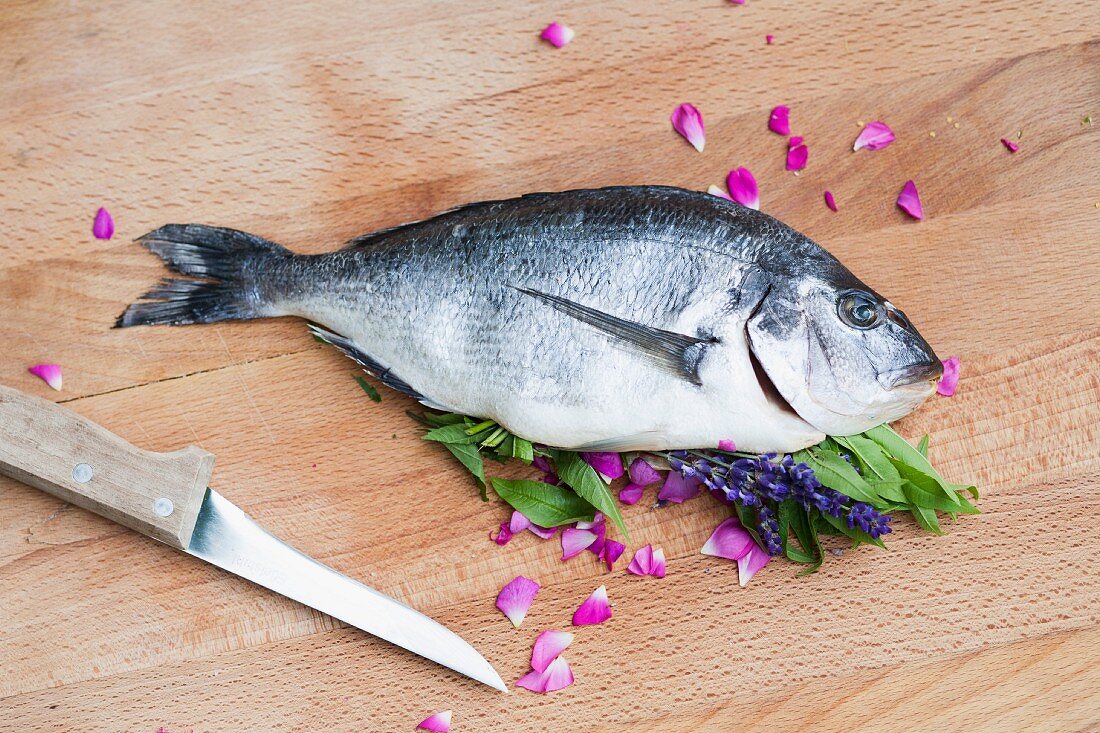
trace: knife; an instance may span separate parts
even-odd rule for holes
[[[470,644],[429,617],[310,558],[268,533],[236,506],[207,486],[214,467],[214,455],[194,446],[166,454],[141,450],[100,426],[52,402],[0,385],[0,472],[187,553],[501,691],[508,692],[498,673]]]

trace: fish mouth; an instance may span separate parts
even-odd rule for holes
[[[924,382],[936,383],[943,374],[943,364],[936,360],[928,360],[883,372],[876,377],[881,386],[888,390]]]

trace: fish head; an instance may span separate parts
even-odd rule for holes
[[[943,366],[928,343],[900,310],[837,264],[835,269],[828,266],[812,275],[804,270],[796,276],[772,274],[770,288],[747,323],[751,352],[776,390],[803,420],[828,435],[852,435],[905,416],[935,391]]]

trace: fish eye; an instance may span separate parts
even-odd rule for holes
[[[840,296],[838,303],[838,312],[841,320],[851,327],[863,330],[872,328],[880,324],[883,318],[884,309],[873,297],[866,293],[859,291],[848,291]]]

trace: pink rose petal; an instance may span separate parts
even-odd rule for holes
[[[730,171],[727,177],[727,184],[732,200],[754,210],[759,210],[759,193],[757,183],[751,172],[746,168],[741,167]]]
[[[604,561],[609,571],[614,570],[614,564],[621,556],[625,550],[625,544],[614,540],[606,540],[597,556]]]
[[[620,502],[627,505],[632,505],[637,503],[643,495],[645,487],[634,483],[629,483],[619,491],[619,497]]]
[[[629,470],[630,481],[641,486],[647,486],[655,483],[661,480],[661,473],[641,457],[637,457],[630,465]]]
[[[589,530],[593,530],[605,524],[605,518],[603,514],[597,511],[594,514],[593,520],[589,521],[579,521],[572,525],[578,529]]]
[[[753,576],[769,562],[771,558],[769,554],[753,542],[748,552],[737,560],[738,567],[739,583],[740,587],[745,587]]]
[[[491,532],[489,536],[497,545],[504,546],[513,538],[513,534],[510,529],[508,523],[502,523],[501,522],[498,533],[494,536]]]
[[[1004,145],[1004,147],[1012,153],[1017,152],[1019,148],[1018,144],[1006,138],[1001,138],[1000,142]]]
[[[732,201],[732,197],[718,186],[712,184],[708,189],[707,192],[712,195]]]
[[[786,164],[786,170],[795,171],[803,169],[806,165],[808,157],[808,147],[802,142],[803,138],[798,136],[790,138]]]
[[[509,523],[509,529],[512,534],[518,534],[528,529],[532,524],[528,518],[519,511],[513,511]]]
[[[897,205],[908,214],[915,219],[920,220],[924,219],[924,214],[921,200],[915,184],[912,180],[908,180],[905,184],[897,199]]]
[[[536,672],[544,672],[547,668],[574,640],[574,633],[554,630],[548,630],[543,632],[537,637],[532,650],[531,667]]]
[[[960,370],[961,362],[959,358],[953,356],[943,361],[943,374],[937,386],[937,393],[943,396],[951,396],[955,393],[960,374]]]
[[[765,38],[766,38],[766,44],[768,45],[772,45],[774,40],[774,35],[770,34],[767,34]]]
[[[61,366],[56,364],[38,364],[28,368],[28,372],[38,377],[47,383],[53,389],[57,391],[62,391],[63,379]]]
[[[743,528],[736,517],[730,517],[718,525],[701,550],[701,554],[733,560],[738,560],[746,555],[756,545],[750,534]]]
[[[521,687],[539,693],[547,693],[568,687],[574,683],[574,676],[570,667],[564,657],[558,656],[547,667],[543,672],[532,671],[515,683]]]
[[[628,567],[628,572],[641,576],[649,575],[660,578],[664,577],[666,573],[666,563],[663,548],[654,549],[649,544],[637,550],[634,557]]]
[[[545,528],[532,524],[527,530],[541,539],[546,540],[552,538],[556,533],[556,528]]]
[[[502,588],[496,600],[496,606],[512,623],[517,629],[521,624],[527,612],[541,587],[537,582],[522,576],[518,576]]]
[[[855,140],[853,147],[853,151],[857,151],[865,148],[872,151],[881,149],[886,147],[895,140],[895,136],[890,127],[883,122],[879,121],[874,121],[867,124]]]
[[[586,625],[599,624],[611,618],[612,614],[605,586],[601,585],[577,608],[573,615],[572,621],[573,625]]]
[[[789,106],[781,105],[774,108],[771,113],[769,119],[768,126],[771,131],[786,136],[790,135],[790,129],[789,114],[790,110]]]
[[[671,122],[674,129],[686,139],[698,152],[703,152],[705,144],[705,129],[702,115],[695,106],[685,103],[678,106],[671,115]]]
[[[658,495],[658,500],[679,503],[697,496],[700,492],[699,486],[701,482],[698,478],[686,479],[676,471],[670,471]]]
[[[572,29],[557,22],[551,22],[540,34],[540,38],[548,42],[557,48],[562,48],[573,40],[575,34]]]
[[[575,556],[593,544],[597,539],[597,534],[591,531],[570,527],[563,530],[561,537],[561,543],[563,551],[562,560],[567,560]]]
[[[745,4],[746,0],[729,0],[732,4],[743,5]]]
[[[618,453],[610,452],[581,452],[581,458],[591,466],[606,479],[613,480],[621,477],[624,473],[622,459]]]
[[[730,439],[721,439],[718,443],[718,448],[720,451],[729,452],[731,453],[736,451],[736,445],[734,441]]]
[[[452,710],[446,710],[432,715],[425,719],[417,726],[417,730],[426,730],[435,733],[449,733],[452,719]]]
[[[95,238],[105,240],[111,239],[115,230],[113,219],[109,212],[104,208],[100,207],[98,210],[95,217],[92,231]]]
[[[838,208],[834,196],[831,191],[826,190],[824,193],[824,199],[826,204],[828,208],[834,212],[838,212]]]

